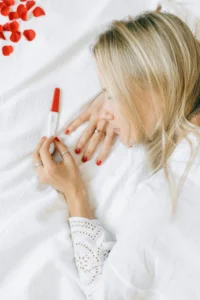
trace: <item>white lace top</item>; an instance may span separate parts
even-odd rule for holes
[[[101,225],[100,221],[96,219],[91,220],[86,218],[78,217],[71,217],[69,219],[73,243],[76,262],[77,267],[79,272],[80,278],[83,284],[83,289],[88,299],[92,299],[92,293],[94,289],[102,274],[102,270],[104,263],[108,256],[115,242],[111,240],[108,233]]]

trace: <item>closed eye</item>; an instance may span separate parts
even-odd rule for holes
[[[109,100],[113,98],[111,96],[107,96],[107,97]],[[107,93],[106,89],[102,89],[103,92],[106,93]]]

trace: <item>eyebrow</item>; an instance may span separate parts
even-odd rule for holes
[[[104,88],[101,90],[106,91],[106,89]]]

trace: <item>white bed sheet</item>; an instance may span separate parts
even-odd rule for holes
[[[100,87],[94,62],[89,51],[89,46],[97,33],[101,31],[108,22],[115,18],[120,19],[130,14],[134,16],[144,10],[157,8],[157,1],[109,0],[96,1],[88,0],[64,1],[45,0],[36,2],[46,11],[46,16],[37,19],[33,18],[21,27],[36,29],[37,37],[33,42],[29,43],[24,40],[15,46],[14,53],[8,57],[0,56],[1,71],[0,76],[1,87],[0,92],[0,155],[1,159],[0,166],[0,299],[13,300],[66,300],[85,299],[79,283],[79,279],[75,264],[69,228],[67,205],[62,195],[50,187],[39,184],[32,166],[32,153],[39,140],[46,132],[47,119],[55,86],[61,88],[61,102],[58,135],[67,145],[76,160],[88,189],[90,204],[96,211],[96,215],[115,240],[123,216],[128,208],[129,201],[133,200],[132,196],[136,187],[135,183],[144,177],[147,169],[139,169],[145,156],[141,147],[127,149],[117,140],[108,159],[99,167],[95,165],[96,153],[91,160],[83,164],[81,160],[81,155],[77,156],[73,151],[77,141],[87,124],[83,125],[68,137],[64,133],[65,127],[95,95],[99,93]],[[54,158],[59,159],[57,153]],[[138,169],[140,174],[133,170]]]

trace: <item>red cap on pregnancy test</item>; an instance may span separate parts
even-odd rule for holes
[[[59,88],[55,88],[54,93],[53,99],[52,102],[51,111],[54,112],[59,112],[59,104],[60,94],[60,90]]]

